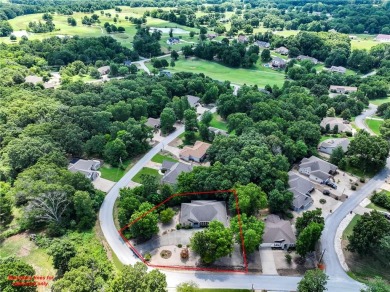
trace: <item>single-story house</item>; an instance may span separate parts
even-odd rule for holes
[[[342,148],[344,152],[346,152],[350,143],[349,139],[345,138],[331,138],[333,139],[329,139],[325,140],[319,144],[319,146],[318,150],[321,152],[329,154],[332,154],[333,150],[337,148],[337,147],[341,147]]]
[[[331,66],[331,68],[329,69],[331,72],[335,72],[343,74],[345,74],[347,69],[345,67],[339,66]]]
[[[273,57],[271,63],[272,67],[281,68],[285,67],[287,63],[284,59],[277,57]]]
[[[215,33],[209,33],[211,34],[207,34],[207,38],[211,40],[217,37],[219,35]]]
[[[374,39],[380,42],[390,42],[390,35],[388,34],[378,34],[376,38]]]
[[[172,184],[173,185],[177,183],[177,179],[179,175],[183,172],[191,172],[193,168],[191,165],[180,162],[173,162],[165,160],[164,160],[162,164],[161,169],[163,171],[165,171],[164,175],[161,180],[161,183],[166,184]]]
[[[124,66],[129,66],[127,67],[131,66],[132,63],[131,60],[125,60],[123,63]]]
[[[238,42],[240,43],[244,43],[248,42],[248,38],[244,35],[239,35],[237,39]]]
[[[180,43],[180,39],[175,37],[171,37],[173,38],[170,38],[165,42],[169,45],[171,45]]]
[[[331,92],[343,94],[347,94],[352,92],[356,92],[358,88],[357,87],[345,86],[331,85],[329,89]]]
[[[159,75],[161,76],[165,76],[171,78],[172,77],[172,73],[171,72],[166,70],[161,70],[163,71],[160,71]]]
[[[319,61],[315,58],[309,56],[299,55],[296,59],[300,61],[304,60],[308,60],[315,64],[319,63],[317,62]]]
[[[288,182],[290,187],[289,190],[293,193],[294,197],[293,199],[293,203],[291,207],[294,211],[298,211],[306,209],[312,205],[313,201],[310,195],[314,190],[314,184],[310,181],[292,172],[289,172],[289,180]]]
[[[228,218],[227,214],[226,205],[224,201],[207,200],[192,200],[191,203],[182,203],[180,212],[179,219],[180,224],[184,226],[201,227],[207,227],[211,221],[215,220],[221,222],[226,228],[228,225]]]
[[[230,136],[229,135],[227,132],[227,131],[212,127],[208,127],[208,130],[212,132],[216,135]]]
[[[261,48],[268,48],[270,47],[270,43],[269,42],[261,41],[256,41],[255,44],[256,45],[260,47]]]
[[[82,173],[88,178],[93,181],[94,180],[100,175],[97,171],[99,169],[100,165],[100,161],[96,160],[88,160],[80,159],[72,163],[69,164],[68,169],[71,172],[78,172]]]
[[[145,121],[145,125],[146,125],[152,128],[156,129],[160,128],[160,118],[154,119],[156,118],[148,118],[146,122]]]
[[[296,242],[296,237],[294,233],[291,225],[289,221],[283,220],[277,215],[271,214],[266,217],[265,222],[265,227],[264,231],[262,247],[270,247],[286,249],[290,248],[295,246]]]
[[[332,131],[334,130],[335,126],[337,126],[338,130],[339,133],[344,132],[348,132],[352,133],[353,131],[353,129],[349,122],[341,118],[333,117],[327,117],[323,118],[319,126],[325,129],[326,129],[327,125],[329,125],[329,130]]]
[[[328,32],[332,33],[336,33],[338,32],[334,29],[330,29],[329,31],[328,29]]]
[[[287,48],[282,46],[283,47],[276,48],[275,52],[283,55],[288,55],[289,51]]]
[[[190,107],[194,108],[195,107],[200,104],[200,102],[199,104],[200,98],[196,96],[191,95],[187,95],[187,99],[189,103]]]
[[[186,161],[190,161],[201,162],[205,159],[208,148],[211,147],[211,144],[199,141],[196,141],[194,145],[195,146],[189,147],[191,146],[186,146],[180,151],[179,156],[182,159]]]
[[[330,178],[337,172],[337,166],[334,165],[325,161],[314,156],[309,157],[311,158],[303,158],[299,166],[299,173],[309,176],[310,179],[320,183],[324,183]]]
[[[110,71],[110,66],[104,66],[100,67],[97,69],[100,74],[103,75],[107,75]]]
[[[39,84],[37,83],[43,82],[43,78],[35,75],[30,75],[25,77],[25,83],[30,83],[34,85]]]

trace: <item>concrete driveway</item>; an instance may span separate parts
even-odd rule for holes
[[[262,271],[264,275],[278,275],[276,268],[273,252],[272,248],[270,247],[260,247],[260,256],[262,268]]]
[[[115,184],[116,183],[109,180],[105,179],[99,176],[98,178],[97,178],[92,182],[95,188],[104,192],[108,192]]]

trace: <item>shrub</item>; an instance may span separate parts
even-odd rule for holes
[[[182,248],[182,244],[178,244],[178,247],[181,248]]]
[[[160,219],[162,223],[169,223],[171,221],[175,214],[174,210],[172,208],[168,208],[166,209],[162,211],[161,211],[160,215]]]
[[[176,225],[176,229],[179,230],[182,228],[181,224],[180,223]]]
[[[352,188],[350,189],[355,191],[357,189],[355,185],[353,185],[350,187]]]
[[[289,212],[285,214],[287,218],[291,219],[295,216],[291,213]]]
[[[146,253],[144,257],[144,258],[146,261],[150,261],[151,259],[151,254],[150,253]]]
[[[318,201],[322,204],[325,204],[326,202],[326,200],[325,199],[321,199]]]
[[[376,193],[371,197],[371,201],[375,204],[388,210],[390,210],[390,195],[385,192],[386,191],[382,191],[378,193]]]
[[[289,265],[292,263],[292,256],[290,254],[286,254],[285,257],[286,260]]]
[[[365,179],[366,178],[362,177],[358,180],[362,183],[365,183]]]
[[[182,259],[188,259],[189,257],[189,252],[188,248],[185,248],[181,250],[180,255]]]

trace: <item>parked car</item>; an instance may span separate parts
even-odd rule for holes
[[[327,185],[334,189],[337,189],[337,185],[331,181],[326,181],[326,185]]]
[[[390,220],[390,213],[386,212],[380,211],[384,216],[386,219]]]

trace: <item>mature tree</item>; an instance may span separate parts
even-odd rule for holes
[[[241,213],[245,213],[247,216],[254,215],[261,209],[267,208],[267,197],[264,191],[258,186],[253,183],[249,183],[248,185],[237,185],[236,189],[238,200],[239,208]],[[231,210],[235,212],[236,206],[235,200],[232,200],[231,206]]]
[[[116,138],[116,139],[112,141],[107,143],[105,146],[104,152],[104,156],[108,163],[109,163],[113,166],[117,166],[128,157],[128,154],[126,150],[126,146],[122,140],[118,138]]]
[[[327,290],[326,286],[328,278],[328,276],[322,270],[318,269],[313,269],[315,270],[307,270],[305,274],[301,281],[298,284],[298,292],[322,292]]]
[[[160,219],[162,223],[169,223],[172,219],[175,214],[174,210],[172,208],[168,208],[160,212]]]
[[[155,210],[146,214],[149,211],[155,206],[148,202],[144,202],[139,206],[138,211],[133,213],[130,219],[130,223],[133,223],[130,227],[130,231],[133,237],[137,237],[143,239],[148,239],[158,232],[159,228],[158,227],[158,216]]]
[[[179,55],[176,50],[172,50],[171,53],[171,58],[176,61],[179,57]]]
[[[117,275],[113,280],[110,285],[109,290],[111,292],[124,292],[133,291],[156,292],[166,292],[167,283],[166,280],[166,276],[158,270],[156,269],[148,273],[147,270],[147,266],[140,262],[138,262],[133,266],[129,265],[124,267]]]
[[[185,57],[186,59],[189,56],[193,55],[193,51],[191,46],[187,45],[185,46],[183,46],[182,49],[183,54]]]
[[[188,109],[184,111],[185,129],[185,131],[196,131],[198,124],[197,120],[197,116],[195,110],[191,109]]]
[[[386,236],[390,235],[390,223],[379,211],[374,210],[370,213],[365,213],[357,222],[353,229],[353,233],[348,237],[349,243],[347,247],[349,251],[356,252],[361,256],[373,254],[376,251],[380,244],[380,240]]]
[[[390,286],[386,281],[379,277],[375,277],[375,279],[370,281],[366,283],[365,284],[366,287],[365,288],[360,290],[360,292],[390,292]]]
[[[81,230],[89,229],[95,225],[96,215],[93,207],[93,203],[90,196],[88,192],[82,191],[76,191],[73,197],[73,202],[76,214],[76,220],[78,223],[77,227]]]
[[[8,36],[13,32],[13,28],[12,27],[9,23],[8,21],[4,20],[0,20],[0,37],[4,37]]]
[[[330,156],[330,162],[335,165],[339,165],[340,161],[345,157],[345,154],[343,148],[341,146],[337,146],[332,152]]]
[[[316,208],[316,210],[309,211],[303,212],[302,216],[297,218],[295,228],[296,226],[296,231],[298,236],[303,230],[305,228],[312,222],[315,222],[323,225],[325,224],[324,219],[321,215],[322,215],[322,211],[320,208]]]
[[[379,247],[377,251],[377,258],[387,266],[390,266],[390,235],[387,235],[380,239],[379,243]]]
[[[68,239],[55,239],[57,240],[53,240],[48,253],[53,257],[53,265],[58,271],[58,275],[63,275],[67,270],[68,272],[68,266],[70,259],[76,255],[76,250],[72,242]]]
[[[291,208],[293,200],[293,195],[291,192],[287,191],[280,191],[276,189],[274,189],[269,193],[268,198],[269,207],[272,213],[282,213],[286,212],[289,208]]]
[[[269,49],[264,49],[261,53],[261,61],[264,62],[269,62],[271,60],[271,56],[270,51]]]
[[[214,85],[211,85],[206,91],[202,98],[202,101],[206,104],[208,104],[216,101],[218,96],[218,87]]]
[[[198,284],[192,281],[188,282],[185,282],[180,284],[176,287],[176,291],[179,292],[194,292],[198,291]]]
[[[247,254],[251,254],[258,248],[261,243],[264,230],[264,222],[260,221],[254,216],[248,216],[245,214],[241,214],[240,218],[241,220],[241,225],[244,241],[245,250]],[[231,219],[231,229],[235,236],[235,239],[238,244],[242,244],[240,232],[240,224],[238,219],[238,215],[237,215]]]
[[[136,194],[138,189],[134,188],[135,189],[127,188],[123,188],[121,189],[120,190],[120,194],[118,206],[118,219],[121,225],[122,226],[126,225],[129,221],[133,213],[137,210],[138,210],[141,203],[139,199]]]
[[[3,182],[0,181],[0,230],[9,223],[11,222],[12,218],[12,201],[10,196],[8,193],[10,190],[10,184]]]
[[[211,125],[210,124],[213,118],[213,114],[209,111],[207,111],[203,113],[201,118],[201,122],[207,126],[207,127]]]
[[[328,109],[326,113],[326,116],[329,117],[335,117],[336,113],[335,114],[335,109],[332,107]]]
[[[95,271],[85,266],[80,267],[66,272],[62,278],[54,282],[52,289],[52,291],[57,292],[77,291],[80,292],[99,291],[104,290],[105,282],[103,278]]]
[[[10,276],[21,276],[26,277],[30,276],[34,278],[35,272],[34,268],[30,265],[14,257],[8,257],[4,258],[0,258],[0,291],[5,291],[9,292],[14,291],[26,291],[28,292],[33,291],[37,291],[37,286],[22,286],[24,287],[17,286],[13,286],[13,282],[21,282],[18,280],[12,281],[7,278]],[[30,280],[32,281],[27,282],[34,282],[34,280]]]
[[[368,133],[364,131],[359,131],[354,140],[352,140],[349,146],[348,151],[348,156],[349,160],[352,165],[365,171],[371,170],[377,170],[381,168],[385,165],[389,152],[389,144],[386,140],[381,137],[377,136],[372,136]]]
[[[160,124],[161,130],[163,134],[167,134],[173,131],[174,127],[173,126],[176,121],[176,118],[174,110],[171,108],[165,107],[160,116]]]
[[[390,119],[386,119],[381,125],[380,128],[380,132],[383,138],[387,139],[385,140],[390,140]]]
[[[112,63],[110,65],[110,75],[115,76],[117,76],[119,72],[119,68],[118,64]]]
[[[118,75],[123,76],[127,75],[129,72],[129,68],[126,66],[120,66],[118,70]]]
[[[221,222],[217,221],[212,221],[206,229],[202,231],[195,233],[191,239],[191,247],[194,251],[200,255],[202,261],[207,264],[211,264],[216,260],[222,257],[227,256],[232,253],[233,249],[233,235],[230,229],[225,227]]]
[[[311,222],[310,224],[301,231],[297,239],[296,246],[297,253],[302,256],[305,256],[306,254],[315,250],[315,246],[321,235],[324,225],[316,222]]]

